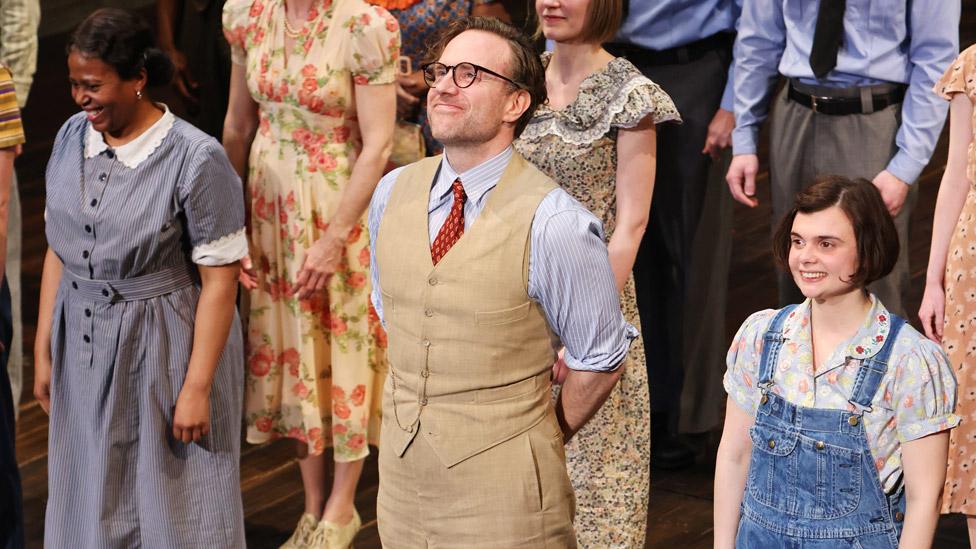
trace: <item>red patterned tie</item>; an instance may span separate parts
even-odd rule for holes
[[[460,180],[456,178],[452,185],[454,200],[449,214],[439,231],[431,247],[432,263],[436,265],[459,239],[464,231],[464,206],[466,199],[466,195]]]

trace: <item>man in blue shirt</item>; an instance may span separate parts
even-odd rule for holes
[[[733,135],[733,159],[726,179],[735,199],[751,207],[756,206],[755,177],[758,170],[757,146],[759,127],[769,111],[774,82],[781,73],[789,81],[775,99],[771,123],[770,168],[774,222],[791,208],[795,194],[822,173],[866,178],[875,184],[896,221],[901,245],[899,260],[892,274],[870,286],[889,309],[903,315],[902,292],[908,283],[908,222],[917,192],[913,184],[931,157],[946,117],[947,104],[932,92],[933,86],[958,53],[959,0],[822,0],[745,0],[735,50],[734,80],[736,125]],[[803,297],[785,274],[780,279],[780,305],[800,301]]]
[[[727,346],[724,327],[728,267],[731,247],[731,201],[721,181],[734,122],[730,72],[734,34],[741,0],[630,0],[625,18],[614,44],[607,44],[608,51],[629,60],[673,98],[684,123],[659,127],[656,175],[650,222],[635,264],[635,280],[645,342],[652,408],[652,462],[659,467],[674,468],[691,464],[691,451],[674,436],[676,432],[701,433],[708,431],[720,423],[723,398],[720,369]]]

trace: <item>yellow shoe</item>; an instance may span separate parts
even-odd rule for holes
[[[295,530],[292,535],[279,549],[306,549],[310,547],[311,540],[317,528],[317,521],[313,515],[306,513],[301,517]]]
[[[316,549],[350,549],[353,540],[361,527],[361,520],[358,512],[354,509],[352,519],[344,525],[340,525],[335,523],[324,520],[320,521],[313,534],[310,546]]]

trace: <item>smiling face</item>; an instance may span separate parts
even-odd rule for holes
[[[542,32],[547,39],[563,43],[572,43],[580,41],[584,33],[585,26],[591,0],[536,0],[536,10],[539,17]]]
[[[433,137],[448,147],[485,144],[506,131],[513,131],[513,125],[528,105],[520,106],[517,96],[526,92],[495,76],[480,71],[470,87],[460,88],[455,84],[451,72],[444,76],[431,87],[427,98],[427,109]],[[450,67],[465,62],[481,66],[511,78],[512,49],[506,40],[492,33],[478,30],[468,30],[459,34],[446,45],[438,61]]]
[[[834,206],[812,213],[797,213],[792,226],[791,243],[788,263],[794,280],[804,296],[814,299],[825,299],[845,294],[861,288],[848,282],[858,268],[858,257],[856,237],[850,220],[840,207]]]
[[[140,76],[131,80],[123,80],[112,66],[95,57],[87,57],[77,51],[72,51],[68,57],[69,79],[73,101],[86,112],[89,121],[95,130],[112,134],[120,133],[133,119],[138,103],[137,90],[142,90],[146,83],[145,71],[141,72]]]

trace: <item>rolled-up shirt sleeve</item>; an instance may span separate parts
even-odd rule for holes
[[[632,341],[638,334],[637,329],[624,320],[604,238],[604,233],[599,220],[560,188],[550,192],[539,205],[531,229],[528,287],[528,295],[540,304],[551,327],[565,347],[564,359],[568,367],[575,370],[605,372],[614,370],[622,364]]]

